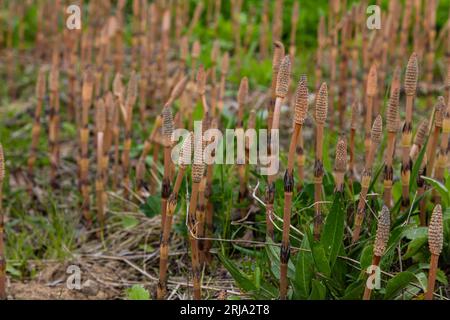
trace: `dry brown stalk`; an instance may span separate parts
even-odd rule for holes
[[[395,143],[396,135],[398,131],[399,126],[398,122],[399,114],[399,89],[397,88],[391,95],[390,97],[386,114],[386,125],[388,138],[387,139],[387,147],[385,156],[384,181],[384,188],[383,197],[384,203],[388,208],[392,208],[392,196],[393,174],[393,162]]]
[[[228,52],[225,52],[222,57],[220,75],[220,81],[219,94],[217,106],[218,108],[218,114],[220,115],[222,112],[224,101],[226,82],[226,78],[228,74],[229,70],[229,56]]]
[[[58,47],[56,44],[55,46],[52,59],[52,66],[49,75],[49,93],[50,99],[49,103],[50,107],[49,128],[49,138],[50,160],[51,165],[50,178],[50,182],[52,186],[56,187],[57,183],[57,170],[58,172],[60,154],[59,147],[59,132],[60,116],[59,111],[60,107],[59,92],[59,52]]]
[[[124,191],[124,197],[128,198],[130,187],[130,177],[129,179],[130,171],[130,154],[132,139],[132,124],[133,106],[135,105],[137,97],[137,91],[138,79],[136,73],[133,71],[128,82],[127,93],[125,104],[121,106],[122,114],[125,126],[125,138],[123,147],[122,158],[123,181]]]
[[[200,183],[203,177],[204,171],[204,163],[203,154],[202,137],[194,137],[194,161],[192,165],[192,185],[191,196],[188,211],[188,229],[191,248],[191,255],[193,276],[194,288],[193,292],[195,300],[201,300],[201,271],[199,251],[197,237],[197,225],[198,223],[196,215],[198,200]]]
[[[315,239],[319,239],[322,227],[322,216],[320,204],[322,196],[322,184],[324,171],[323,170],[323,150],[324,126],[327,118],[328,108],[328,92],[327,83],[323,82],[317,94],[315,111],[316,131],[316,144],[315,153],[314,176],[314,205],[315,209],[314,222],[314,235]]]
[[[367,103],[365,113],[365,139],[364,143],[365,149],[365,158],[367,159],[368,155],[370,151],[370,139],[372,119],[373,117],[374,100],[378,92],[378,87],[377,66],[374,64],[372,64],[367,78],[366,95],[366,99]]]
[[[356,243],[359,239],[361,228],[365,215],[366,199],[369,186],[372,175],[372,171],[375,153],[381,140],[382,136],[382,120],[381,115],[378,115],[376,119],[374,120],[371,132],[370,141],[370,146],[369,153],[366,159],[364,170],[362,174],[361,186],[361,190],[357,210],[355,217],[352,238],[352,243]]]
[[[185,139],[181,148],[178,161],[179,169],[172,192],[168,200],[167,205],[165,221],[161,234],[160,252],[159,275],[159,281],[157,289],[157,299],[162,299],[166,296],[167,290],[166,281],[167,283],[167,269],[168,263],[170,235],[172,226],[173,216],[177,207],[179,191],[181,187],[182,181],[188,165],[191,163],[192,151],[192,134],[189,134]]]
[[[43,107],[44,100],[46,92],[46,71],[44,67],[41,67],[37,78],[36,87],[36,106],[34,116],[32,132],[32,139],[30,148],[30,152],[28,160],[28,175],[30,180],[29,189],[31,193],[34,182],[34,174],[33,170],[36,159],[36,155],[39,142],[39,138],[41,129],[41,125],[40,120]]]
[[[430,266],[428,280],[428,285],[427,290],[425,293],[425,300],[432,300],[435,285],[436,275],[439,257],[442,251],[443,245],[443,226],[442,209],[440,204],[437,204],[435,207],[431,216],[430,224],[428,230],[428,240],[429,248],[431,255]]]
[[[282,39],[283,23],[283,0],[275,0],[274,10],[273,14],[272,33],[272,38],[277,41],[279,41]]]
[[[97,142],[96,143],[97,149],[96,160],[97,158],[96,173],[96,180],[95,184],[96,196],[97,218],[98,223],[100,224],[101,232],[103,232],[105,217],[106,195],[104,186],[104,182],[106,173],[105,160],[105,146],[104,141],[106,126],[106,110],[104,101],[101,97],[96,103],[95,118]]]
[[[386,249],[387,243],[389,239],[390,229],[390,212],[388,206],[383,206],[379,216],[378,221],[377,229],[374,246],[374,252],[372,260],[372,266],[378,267],[381,259]],[[371,293],[372,289],[367,286],[366,285],[364,293],[363,300],[370,300]]]
[[[5,160],[3,148],[2,144],[0,144],[0,300],[4,300],[7,298],[6,293],[6,260],[4,248],[4,239],[5,235],[4,228],[4,217],[3,204],[2,206],[3,200],[3,184],[5,176]]]
[[[354,176],[355,176],[355,140],[356,132],[358,125],[357,126],[359,115],[359,104],[357,100],[356,100],[352,102],[351,115],[350,131],[349,152],[349,165],[348,169],[349,173],[349,184],[351,188],[352,188]]]
[[[403,16],[402,21],[400,33],[400,42],[398,48],[397,60],[397,64],[402,64],[402,60],[405,55],[405,51],[408,46],[407,45],[408,40],[410,31],[411,18],[412,12],[412,1],[406,1],[405,4],[405,8],[403,12]]]
[[[402,167],[401,171],[402,193],[402,207],[405,208],[409,205],[409,189],[410,173],[412,164],[409,155],[412,137],[412,118],[414,102],[416,93],[418,74],[418,70],[417,55],[414,53],[410,56],[406,70],[405,77],[406,108],[406,113],[405,122],[402,131],[401,145],[402,147]]]
[[[198,69],[196,79],[197,91],[198,95],[203,107],[203,110],[205,114],[210,112],[208,104],[206,98],[206,81],[207,81],[206,77],[206,73],[204,68],[201,64]]]
[[[429,131],[429,124],[428,120],[424,119],[419,125],[415,136],[414,141],[410,151],[410,157],[413,162],[416,161],[417,157],[419,154],[424,144]]]
[[[93,71],[89,66],[84,72],[83,76],[82,93],[82,105],[79,134],[80,149],[79,170],[80,179],[79,180],[81,189],[82,201],[82,210],[84,218],[88,224],[91,224],[91,219],[89,197],[89,157],[88,153],[89,143],[89,111],[91,107],[93,95],[94,77]]]
[[[330,53],[330,74],[329,93],[328,95],[329,99],[330,115],[329,119],[330,125],[330,129],[333,130],[334,124],[334,106],[335,96],[337,89],[337,84],[336,80],[337,76],[337,68],[338,46],[338,31],[334,29],[332,37]]]
[[[211,51],[211,63],[212,65],[210,70],[211,70],[210,74],[211,90],[211,117],[215,118],[216,114],[219,91],[218,93],[219,87],[217,83],[217,76],[216,72],[217,66],[217,60],[219,56],[220,52],[220,43],[216,40],[213,45],[213,47]]]
[[[323,53],[325,46],[326,41],[325,28],[326,30],[325,21],[325,17],[322,15],[320,18],[317,37],[318,39],[318,44],[316,60],[315,77],[315,87],[317,90],[322,82],[322,75]]]
[[[290,41],[289,54],[291,58],[293,62],[295,57],[296,51],[296,39],[297,27],[299,19],[299,2],[294,2],[292,9],[291,22]]]
[[[261,59],[265,59],[267,58],[269,54],[269,50],[270,40],[268,39],[269,31],[269,2],[268,0],[264,0],[263,2],[262,9],[260,26],[259,31],[259,51],[260,57]]]
[[[191,65],[191,70],[197,70],[197,63],[200,56],[201,50],[201,45],[199,41],[198,40],[193,43],[193,44],[191,52],[191,60],[192,58]],[[191,81],[194,82],[194,77],[195,75],[193,71],[191,74]]]
[[[348,41],[349,36],[350,38],[350,24],[349,17],[345,17],[341,33],[341,37],[340,56],[341,58],[339,66],[339,92],[338,107],[337,107],[339,114],[339,127],[341,131],[344,125],[345,115],[345,110],[347,102],[347,83],[348,79],[347,75],[349,54]]]
[[[118,182],[119,176],[119,169],[120,165],[119,160],[120,160],[119,149],[120,130],[119,121],[120,115],[122,111],[122,107],[124,96],[124,87],[122,81],[122,77],[120,73],[116,73],[113,83],[114,107],[116,111],[114,117],[112,127],[113,125],[112,131],[114,150],[113,154],[114,156],[114,161],[112,181],[112,189],[116,190]]]

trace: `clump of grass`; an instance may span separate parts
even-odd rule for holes
[[[372,263],[373,266],[378,267],[380,263],[381,258],[385,252],[390,233],[390,212],[388,206],[383,206],[378,219],[378,224],[376,233]],[[364,292],[363,300],[370,300],[371,292],[372,291],[367,285]]]
[[[401,172],[402,194],[402,207],[405,208],[409,205],[409,189],[410,173],[412,164],[409,155],[412,137],[412,122],[413,108],[417,85],[418,73],[418,68],[417,55],[414,53],[410,56],[406,70],[405,79],[406,107],[406,111],[405,122],[402,131],[402,137],[401,141],[402,151],[402,167]]]
[[[280,297],[282,300],[286,299],[288,283],[287,276],[287,266],[290,255],[289,233],[291,224],[291,212],[294,183],[294,175],[293,175],[295,155],[295,151],[307,113],[308,105],[308,91],[305,79],[302,78],[299,82],[296,92],[295,97],[294,129],[291,138],[288,156],[288,162],[286,171],[284,177],[284,204],[283,223],[282,244],[280,254]]]
[[[322,184],[324,172],[323,165],[323,150],[324,126],[327,118],[328,108],[328,90],[327,85],[324,81],[321,86],[317,95],[315,112],[316,130],[316,144],[315,153],[314,176],[314,205],[315,209],[314,222],[314,235],[315,239],[319,239],[323,220],[320,203],[322,198]]]
[[[440,204],[437,204],[434,209],[431,217],[430,224],[428,230],[428,240],[429,248],[431,255],[427,290],[425,293],[425,300],[432,300],[435,285],[436,275],[439,257],[442,251],[443,245],[443,226],[442,209]]]
[[[355,216],[352,238],[352,243],[356,243],[359,239],[362,225],[365,214],[366,204],[366,200],[367,194],[372,176],[372,171],[374,159],[374,156],[382,137],[382,120],[381,115],[378,115],[373,124],[370,137],[369,153],[366,159],[364,170],[362,174],[361,183],[361,190],[357,210]]]

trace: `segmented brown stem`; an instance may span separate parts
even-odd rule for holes
[[[29,189],[30,194],[34,183],[34,166],[36,159],[37,147],[38,149],[41,126],[40,120],[45,96],[46,88],[46,81],[45,76],[46,72],[44,68],[41,66],[38,76],[36,84],[36,105],[33,122],[32,133],[32,138],[29,155],[28,162],[28,175],[30,180]]]
[[[4,239],[5,235],[4,226],[4,221],[3,198],[3,184],[5,176],[5,160],[3,148],[2,144],[0,144],[0,300],[4,300],[7,298],[6,291],[6,260],[4,248]]]

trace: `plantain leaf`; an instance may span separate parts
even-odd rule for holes
[[[305,250],[310,248],[307,237],[304,237],[302,242],[301,249],[306,249],[304,250],[300,250],[297,256],[295,272],[295,278],[293,282],[294,296],[297,299],[305,299],[309,296],[311,289],[311,279],[313,275],[313,264],[314,264],[311,252]]]
[[[386,290],[384,298],[385,299],[390,300],[388,299],[393,299],[399,294],[401,290],[408,286],[410,283],[417,279],[414,273],[406,271],[405,272],[401,272],[396,275],[387,282]]]
[[[423,237],[418,237],[411,241],[408,245],[407,251],[406,252],[404,256],[403,254],[402,260],[405,260],[410,258],[416,254],[427,242],[427,236],[421,236]]]
[[[424,176],[421,176],[424,180],[431,184],[439,193],[446,207],[450,202],[450,195],[448,190],[446,186],[440,182],[432,178]]]
[[[321,243],[326,253],[331,267],[333,267],[343,242],[345,222],[345,212],[344,208],[343,203],[342,193],[338,192],[335,196],[331,209],[327,216],[323,232],[322,231]]]

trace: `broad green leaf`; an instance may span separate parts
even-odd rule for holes
[[[439,193],[442,199],[442,200],[447,207],[450,202],[450,194],[446,186],[440,182],[432,178],[424,176],[422,176],[422,178],[432,185]]]
[[[312,288],[311,293],[309,297],[309,300],[324,300],[326,297],[326,288],[324,284],[318,280],[316,279],[312,279]]]
[[[330,265],[325,253],[325,249],[323,248],[322,244],[318,243],[315,243],[312,248],[312,253],[316,268],[321,274],[328,278],[331,276],[331,272]]]
[[[348,286],[343,297],[341,298],[344,300],[360,300],[363,294],[365,286],[365,280],[361,279],[354,282]]]
[[[309,247],[308,239],[309,238],[305,237],[302,242],[301,248],[306,250],[300,250],[297,255],[295,274],[295,278],[293,282],[294,294],[295,298],[300,299],[305,299],[309,296],[311,289],[311,279],[313,275],[313,259],[310,251],[306,251]]]
[[[365,246],[361,253],[360,262],[361,268],[364,272],[372,263],[373,251],[373,245],[371,244],[366,246]]]
[[[138,225],[139,221],[138,219],[133,216],[129,215],[123,215],[121,216],[122,222],[122,226],[126,229],[131,229]]]
[[[408,246],[406,253],[403,255],[402,260],[405,260],[410,258],[414,256],[427,242],[427,236],[423,236],[416,238],[409,243]]]
[[[266,250],[271,263],[271,269],[275,277],[278,279],[280,278],[280,247],[273,245],[270,244],[274,242],[270,239],[267,239],[268,245],[266,245]],[[288,278],[290,279],[294,279],[295,275],[295,268],[291,258],[290,260],[289,258],[288,267]]]
[[[412,282],[417,279],[415,275],[411,272],[405,271],[406,272],[401,272],[396,275],[387,282],[385,295],[384,299],[390,300],[388,299],[393,299],[398,295],[400,291],[406,287]]]
[[[248,292],[256,290],[256,287],[251,279],[244,273],[240,270],[238,268],[232,261],[227,258],[221,253],[219,253],[218,257],[224,266],[228,271],[241,289]]]
[[[321,238],[321,243],[324,248],[331,267],[333,266],[335,262],[341,247],[344,235],[345,219],[345,213],[343,205],[342,193],[337,193],[335,197],[330,211],[327,216]]]

